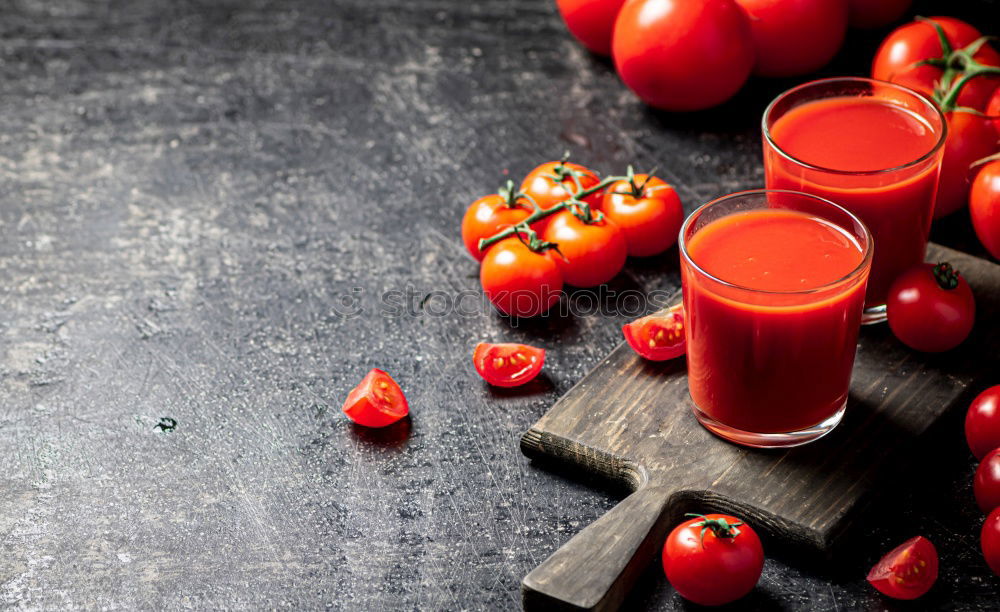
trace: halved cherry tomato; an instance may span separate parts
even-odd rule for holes
[[[662,361],[672,359],[683,355],[686,350],[686,345],[684,331],[684,315],[682,305],[678,304],[670,308],[666,311],[652,314],[633,321],[623,326],[623,333],[628,343],[634,351],[644,358],[654,361]]]
[[[628,256],[648,256],[660,253],[671,247],[677,240],[680,227],[683,221],[683,210],[680,199],[673,187],[657,177],[639,174],[634,176],[632,181],[627,180],[617,181],[608,186],[601,205],[602,212],[619,226],[624,233]]]
[[[942,352],[954,348],[967,338],[975,323],[975,301],[971,290],[965,279],[947,263],[936,264],[919,264],[905,272],[891,285],[887,302],[887,316],[890,329],[899,340],[911,348],[926,352]]]
[[[556,262],[561,270],[565,283],[579,287],[594,287],[610,280],[621,271],[627,256],[627,247],[624,235],[621,230],[613,221],[606,217],[586,223],[567,210],[563,210],[550,217],[551,221],[542,236],[545,241],[556,243],[563,257],[557,257]]]
[[[870,571],[866,580],[883,594],[896,599],[909,600],[915,599],[925,594],[932,587],[938,576],[939,561],[937,552],[933,544],[923,536],[917,536],[905,542],[884,556]]]
[[[981,547],[984,558],[987,564],[996,575],[1000,577],[1000,507],[997,507],[989,514],[984,523],[981,532]]]
[[[975,498],[980,508],[985,514],[1000,506],[1000,448],[996,448],[985,455],[976,470],[973,484]]]
[[[577,193],[598,184],[600,180],[596,172],[582,165],[565,161],[552,161],[540,165],[527,174],[521,185],[521,191],[532,198],[539,207],[545,210]],[[602,193],[598,192],[583,198],[593,209],[600,205]],[[553,217],[547,217],[534,224],[533,228],[541,234]]]
[[[571,34],[592,52],[606,56],[610,55],[611,51],[612,33],[615,20],[624,0],[556,0],[557,8]]]
[[[514,387],[522,385],[534,379],[540,371],[544,362],[545,350],[527,345],[511,343],[492,344],[488,343],[479,343],[475,348],[473,356],[473,362],[476,369],[482,378],[492,385],[503,387]]]
[[[1000,448],[1000,385],[994,385],[978,395],[971,403],[966,416],[965,425],[965,433],[967,442],[973,454],[977,459],[981,459],[990,451],[996,448]]]
[[[485,196],[472,203],[464,215],[461,226],[462,238],[466,248],[477,261],[481,261],[486,254],[478,248],[479,240],[487,238],[508,227],[512,226],[528,217],[533,211],[533,207],[525,198],[517,197],[517,194],[498,193]]]
[[[400,420],[408,414],[408,403],[399,385],[386,373],[379,369],[372,369],[357,386],[349,394],[342,409],[349,419],[358,424],[369,427],[385,427]]]
[[[980,241],[993,257],[1000,259],[1000,158],[980,167],[972,185],[969,197],[969,210],[974,230]]]
[[[499,242],[489,248],[480,267],[480,281],[485,294],[498,310],[511,316],[532,317],[546,312],[560,297],[563,284],[562,274],[550,251],[540,253],[533,251],[516,237],[510,237]]]

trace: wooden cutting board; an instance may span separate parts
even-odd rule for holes
[[[827,553],[838,536],[849,529],[878,480],[920,450],[915,441],[950,409],[964,405],[983,383],[1000,383],[998,356],[1000,321],[1000,265],[932,244],[928,251],[928,261],[949,261],[969,280],[977,299],[977,321],[971,337],[957,350],[933,356],[911,351],[894,339],[885,324],[862,329],[846,416],[835,432],[812,444],[782,451],[752,450],[724,442],[700,426],[691,412],[683,359],[657,364],[640,359],[624,343],[572,388],[521,439],[522,452],[532,458],[552,460],[625,484],[633,491],[625,500],[563,545],[522,581],[524,608],[605,610],[617,608],[635,579],[659,550],[668,529],[687,511],[722,511],[742,517],[753,526],[793,544]]]

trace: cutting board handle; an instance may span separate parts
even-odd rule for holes
[[[659,549],[665,535],[666,511],[671,501],[671,493],[660,486],[647,485],[634,492],[610,511],[588,526],[557,550],[522,580],[523,603],[525,610],[616,610],[636,579]]]

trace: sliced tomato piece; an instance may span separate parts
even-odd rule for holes
[[[342,409],[349,419],[358,424],[369,427],[385,427],[398,421],[408,414],[408,403],[399,385],[384,371],[373,368],[349,394]]]
[[[887,554],[872,568],[867,577],[868,582],[883,594],[896,599],[911,600],[924,595],[933,585],[937,578],[939,562],[937,552],[933,544],[921,535],[907,541]]]
[[[684,329],[684,314],[682,305],[678,304],[665,311],[652,314],[633,321],[623,326],[623,333],[628,343],[634,351],[644,358],[655,361],[662,361],[672,359],[685,354],[686,348]]]
[[[473,356],[473,362],[476,369],[482,378],[492,385],[503,387],[514,387],[522,385],[535,378],[543,366],[545,354],[545,350],[527,345],[512,343],[479,343],[475,348]]]

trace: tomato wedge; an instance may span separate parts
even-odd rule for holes
[[[883,594],[896,599],[911,600],[922,596],[932,587],[938,576],[938,555],[933,544],[921,535],[907,541],[887,554],[872,568],[867,577],[868,582]]]
[[[408,403],[399,385],[384,371],[373,368],[349,394],[342,409],[349,419],[358,424],[369,427],[385,427],[398,421],[408,414]]]
[[[663,312],[654,313],[631,322],[623,326],[623,332],[626,340],[633,350],[644,358],[655,361],[662,361],[672,359],[683,355],[686,350],[684,330],[684,314],[682,305],[678,304]]]
[[[502,387],[514,387],[522,385],[535,378],[543,366],[545,354],[545,350],[527,345],[512,343],[493,344],[489,343],[479,343],[475,348],[473,356],[473,363],[479,375],[491,385]]]

